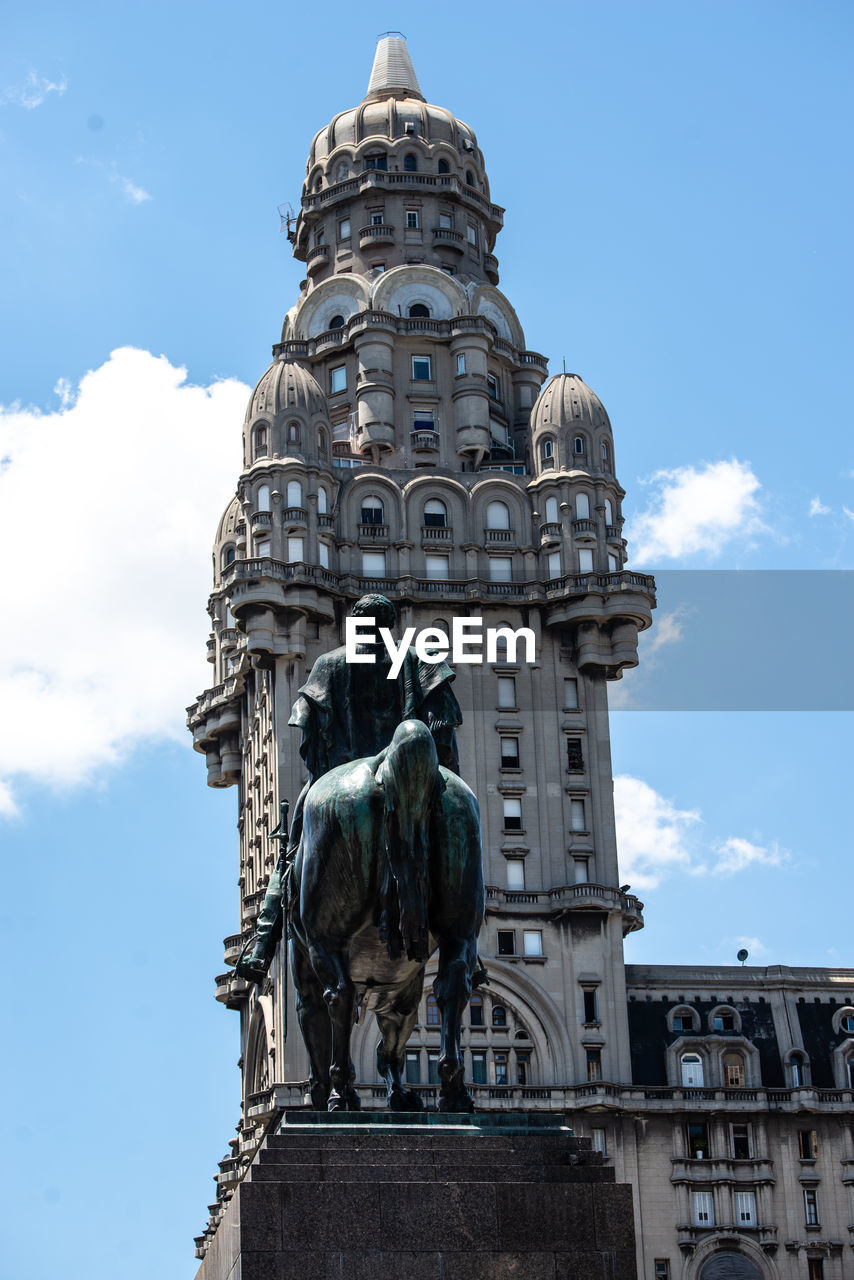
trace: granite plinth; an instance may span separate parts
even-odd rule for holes
[[[393,1280],[606,1280],[636,1280],[631,1188],[614,1183],[614,1173],[584,1139],[576,1139],[559,1116],[399,1116],[388,1113],[286,1113],[277,1133],[266,1136],[243,1182],[238,1186],[204,1258],[196,1280],[375,1280],[379,1274]]]

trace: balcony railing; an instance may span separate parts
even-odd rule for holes
[[[515,531],[511,529],[484,529],[484,541],[486,545],[499,544],[511,544],[515,542]]]
[[[358,529],[358,537],[360,541],[383,541],[387,542],[389,537],[389,524],[359,523],[357,527]]]
[[[289,507],[284,510],[282,515],[283,523],[290,524],[307,524],[307,510],[301,507]]]
[[[453,529],[449,526],[421,525],[421,534],[422,540],[433,541],[453,541]]]

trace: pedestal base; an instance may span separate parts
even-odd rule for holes
[[[414,1117],[376,1113],[326,1115],[287,1112],[278,1133],[265,1138],[244,1181],[238,1186],[197,1274],[197,1280],[505,1280],[636,1280],[634,1230],[630,1187],[614,1183],[614,1172],[555,1116],[496,1115]]]

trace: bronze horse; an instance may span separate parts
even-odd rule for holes
[[[472,1111],[473,1102],[464,1082],[460,1040],[462,1015],[470,997],[477,964],[477,938],[485,909],[478,801],[469,787],[455,774],[439,765],[433,737],[423,721],[407,720],[397,727],[390,745],[379,754],[336,767],[314,782],[305,799],[302,836],[293,869],[289,934],[290,966],[296,990],[299,1022],[311,1062],[310,1092],[314,1109],[359,1110],[349,1043],[358,1004],[375,1012],[381,1035],[377,1050],[377,1067],[387,1086],[390,1109],[408,1111],[424,1109],[420,1097],[403,1083],[404,1051],[417,1017],[427,959],[438,949],[438,974],[432,988],[442,1017],[439,1070],[441,1111]]]

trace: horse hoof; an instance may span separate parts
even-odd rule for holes
[[[412,1090],[393,1091],[389,1098],[389,1110],[396,1112],[421,1112],[425,1110],[424,1104],[419,1094]]]
[[[354,1089],[351,1088],[346,1091],[345,1099],[346,1105],[345,1109],[352,1112],[357,1112],[361,1111],[362,1106],[360,1097]]]

